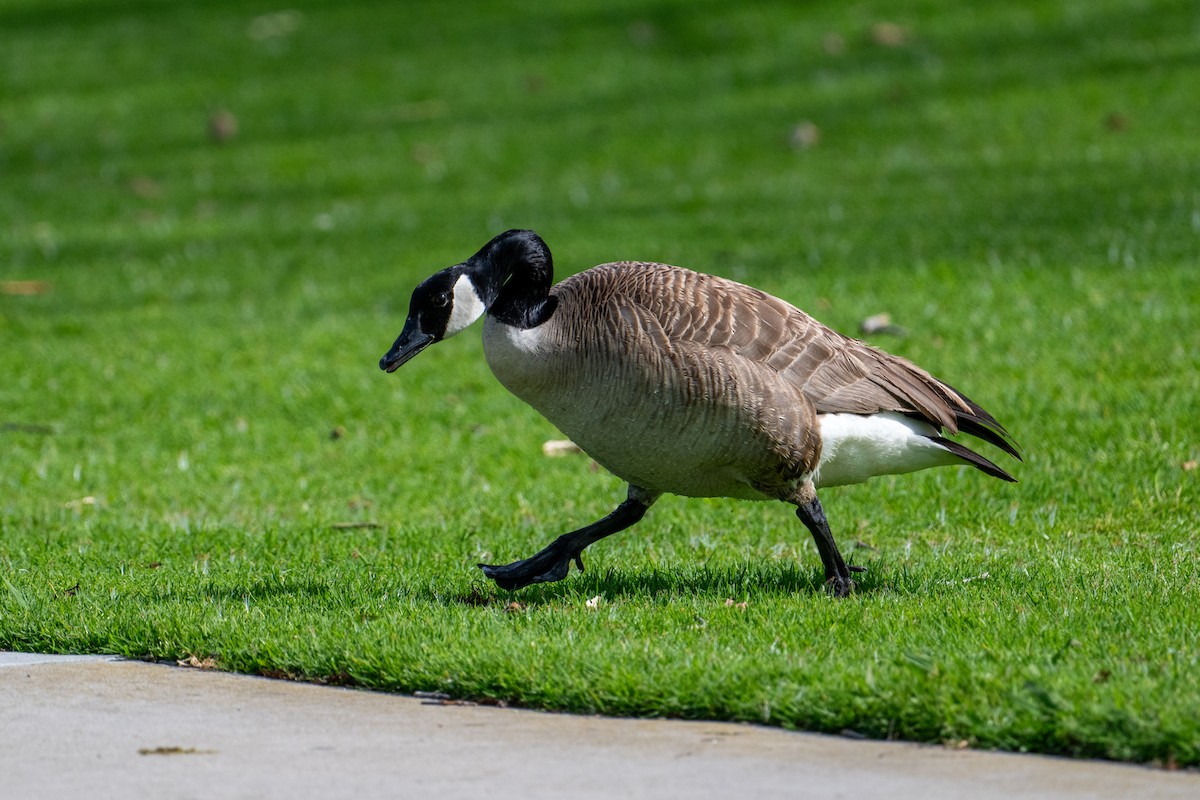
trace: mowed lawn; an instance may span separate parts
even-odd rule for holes
[[[581,712],[742,720],[804,729],[1188,766],[1200,766],[1200,12],[1192,0],[1071,0],[1021,3],[635,2],[270,4],[3,0],[0,16],[0,649],[124,654],[271,675]],[[627,257],[675,263],[758,285],[854,336],[863,318],[885,312],[905,331],[867,338],[924,366],[991,410],[1023,445],[1024,464],[980,446],[1021,481],[1010,485],[955,467],[822,492],[841,549],[867,571],[850,599],[829,598],[811,538],[787,505],[664,497],[638,526],[588,550],[586,572],[509,595],[484,580],[475,563],[514,560],[613,509],[624,486],[581,456],[545,458],[541,444],[560,435],[491,378],[476,331],[434,347],[392,376],[375,365],[401,328],[411,287],[511,226],[538,229],[555,253],[559,275]]]

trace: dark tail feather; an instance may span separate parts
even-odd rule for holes
[[[954,409],[956,427],[957,431],[976,437],[997,447],[1018,460],[1024,461],[1010,435],[999,423],[992,424],[978,415]],[[931,422],[929,418],[920,412],[906,412],[906,416],[920,421]]]
[[[936,436],[929,438],[934,442],[983,472],[994,477],[1011,482],[1017,482],[1014,477],[987,459],[955,441]]]
[[[956,418],[960,432],[974,436],[995,446],[1012,456],[1018,460],[1023,460],[1006,430],[993,420],[985,419],[976,414],[970,414],[963,412],[956,412]]]
[[[942,383],[944,387],[952,392],[969,407],[969,411],[955,410],[956,422],[960,431],[986,441],[1019,460],[1023,460],[1017,449],[1015,441],[1009,432],[991,414],[958,390],[948,384]]]

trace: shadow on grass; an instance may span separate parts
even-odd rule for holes
[[[574,570],[562,582],[537,584],[512,592],[503,590],[481,577],[467,591],[440,595],[440,601],[471,606],[504,606],[514,601],[524,604],[558,601],[567,598],[602,596],[607,599],[649,600],[684,597],[705,597],[740,600],[753,596],[774,595],[816,595],[825,593],[824,571],[787,563],[765,561],[724,567],[689,566],[676,569],[657,567],[621,569],[587,570],[581,574]],[[872,572],[855,574],[856,593],[870,593],[882,587],[884,583]]]
[[[301,579],[282,581],[265,579],[230,583],[212,583],[198,587],[186,593],[194,599],[218,603],[245,604],[268,604],[281,598],[287,601],[303,600],[314,605],[330,605],[336,593],[327,582]],[[158,601],[178,600],[181,596],[180,588],[155,590],[149,594]]]

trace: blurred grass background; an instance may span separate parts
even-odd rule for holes
[[[1179,764],[1200,764],[1196,530],[1200,307],[1200,12],[1192,2],[1117,0],[1010,3],[647,2],[248,4],[0,1],[0,647],[209,658],[226,668],[407,691],[425,689],[575,711],[747,719],[794,727]],[[540,444],[557,433],[493,381],[475,335],[456,338],[387,377],[374,364],[398,332],[412,285],[510,227],[535,227],[553,248],[560,275],[624,257],[666,261],[758,284],[850,334],[865,316],[887,311],[910,335],[872,338],[958,386],[995,413],[1026,448],[1017,487],[948,469],[825,493],[824,502],[842,547],[871,569],[858,596],[836,604],[820,593],[820,563],[806,533],[780,505],[666,499],[639,527],[592,550],[587,574],[511,597],[482,582],[474,562],[525,557],[554,536],[608,512],[621,485],[581,459],[542,459]]]

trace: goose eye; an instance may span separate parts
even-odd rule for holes
[[[451,301],[451,296],[447,293],[443,293],[434,296],[431,301],[433,305],[439,308],[449,306]]]

